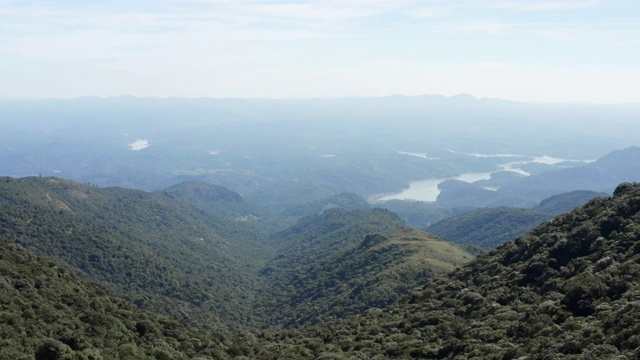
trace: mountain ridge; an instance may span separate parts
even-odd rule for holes
[[[516,182],[506,185],[497,191],[503,194],[541,199],[562,193],[578,190],[586,190],[611,193],[620,182],[637,181],[640,170],[640,147],[632,146],[627,148],[610,152],[592,163],[582,166],[550,171],[524,178]]]
[[[619,359],[640,357],[638,331],[640,286],[636,280],[640,274],[640,184],[622,183],[610,198],[596,198],[585,205],[540,226],[528,234],[498,247],[446,276],[437,279],[385,309],[372,309],[365,314],[296,332],[283,333],[264,333],[262,346],[253,349],[254,358],[273,359],[295,353],[302,359],[318,357],[335,358],[371,358],[380,357],[440,359],[488,358],[493,359],[587,359],[596,358]]]
[[[279,308],[276,320],[270,322],[287,327],[308,326],[332,319],[337,319],[360,313],[372,307],[384,307],[394,302],[403,294],[423,284],[430,279],[442,275],[471,260],[473,256],[462,248],[434,237],[423,231],[406,227],[383,230],[351,233],[329,232],[329,236],[340,238],[335,241],[345,244],[337,248],[327,243],[328,249],[310,250],[315,256],[299,262],[291,258],[291,253],[285,252],[271,260],[261,272],[268,280],[267,285],[276,290],[263,305],[266,309]],[[298,241],[304,244],[319,240],[304,236]],[[371,221],[371,214],[369,218],[362,217],[363,221]],[[378,214],[378,219],[384,219],[384,214]],[[358,226],[366,229],[367,223]]]
[[[472,256],[453,245],[437,241],[424,233],[412,235],[420,241],[398,241],[394,231],[412,231],[394,214],[382,209],[352,210],[330,208],[317,215],[305,217],[292,226],[268,238],[251,223],[243,219],[229,218],[214,213],[229,201],[241,207],[221,213],[243,215],[235,211],[252,211],[236,192],[202,183],[182,183],[177,189],[193,201],[202,189],[200,208],[178,195],[167,191],[149,192],[115,187],[102,188],[55,178],[30,177],[18,179],[0,178],[0,235],[10,238],[41,256],[50,256],[74,269],[81,275],[141,308],[177,318],[207,329],[224,330],[239,328],[258,329],[273,326],[303,326],[316,322],[326,316],[342,317],[363,311],[372,303],[386,304],[420,283],[420,275],[441,273],[469,260]],[[394,267],[392,273],[382,266],[374,266],[377,258]],[[350,270],[331,280],[338,268],[347,264]],[[385,245],[374,246],[369,240],[380,236]],[[385,289],[386,295],[378,297],[371,293],[376,288]],[[347,202],[363,200],[355,195],[346,195]],[[352,292],[347,284],[359,286],[358,293]],[[415,259],[414,253],[421,253],[426,261]],[[338,302],[332,297],[337,294],[345,295]],[[347,298],[352,296],[356,301],[351,304]],[[272,307],[280,307],[280,311],[272,311]],[[406,282],[397,281],[404,275]],[[313,302],[317,308],[305,305]]]
[[[263,249],[256,240],[259,236],[241,224],[202,211],[181,199],[170,197],[166,194],[119,188],[100,188],[55,178],[0,178],[0,236],[10,238],[41,256],[50,256],[61,260],[116,294],[134,302],[139,306],[193,321],[203,326],[224,326],[233,322],[252,323],[248,311],[238,312],[241,308],[249,306],[247,302],[234,305],[227,304],[222,295],[230,291],[243,300],[239,293],[253,285],[254,280],[247,269],[262,257],[266,262],[269,252]],[[204,309],[214,305],[214,312]]]

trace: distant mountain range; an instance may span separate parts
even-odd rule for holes
[[[105,187],[116,186],[154,191],[164,189],[184,181],[202,181],[231,189],[252,203],[275,213],[343,192],[354,193],[366,199],[369,195],[399,191],[411,181],[432,178],[451,178],[467,172],[493,172],[501,162],[496,158],[472,156],[468,154],[523,154],[571,159],[593,159],[616,149],[637,145],[640,131],[636,125],[640,107],[628,105],[532,104],[459,96],[393,96],[378,98],[277,100],[253,99],[161,99],[129,97],[0,102],[2,129],[0,136],[0,168],[4,176],[54,176]],[[529,164],[527,169],[534,173],[556,169],[561,165]],[[524,185],[538,201],[554,194]],[[561,193],[578,189],[555,189]],[[505,206],[514,204],[497,203],[490,206]],[[429,154],[422,157],[407,154]],[[512,196],[525,194],[519,190]]]
[[[562,169],[551,170],[524,177],[515,178],[505,183],[495,191],[485,189],[481,186],[482,182],[472,184],[460,181],[452,180],[444,182],[439,186],[441,192],[438,198],[438,202],[441,206],[452,207],[492,207],[505,206],[532,207],[543,199],[560,194],[580,190],[609,193],[610,194],[619,183],[631,181],[640,181],[640,147],[630,147],[625,149],[614,151],[591,163],[580,166],[573,166]]]
[[[580,166],[546,172],[528,177],[506,185],[499,189],[499,194],[542,199],[554,195],[575,190],[587,190],[611,193],[619,183],[630,181],[640,181],[640,147],[630,147],[622,150],[616,150],[591,163],[584,166]]]

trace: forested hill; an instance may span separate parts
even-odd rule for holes
[[[175,320],[142,311],[124,300],[112,297],[96,286],[80,279],[70,270],[55,261],[39,258],[15,243],[0,238],[0,340],[0,360],[30,359],[45,360],[54,359],[103,360],[112,359],[221,359],[231,357],[226,351],[233,353],[233,342],[226,336],[188,327]]]
[[[264,298],[263,308],[264,316],[270,319],[269,323],[285,326],[307,325],[359,313],[371,307],[385,306],[393,302],[402,294],[424,283],[434,276],[440,275],[471,260],[473,256],[454,245],[437,240],[427,233],[409,228],[393,213],[380,209],[350,211],[334,208],[317,215],[304,217],[291,227],[272,236],[270,240],[282,250],[261,271],[269,296]]]
[[[330,209],[319,215],[305,218],[280,236],[288,238],[290,252],[284,251],[263,269],[262,279],[253,279],[245,269],[267,260],[248,251],[236,254],[248,234],[224,221],[209,224],[213,216],[166,195],[119,189],[100,189],[53,178],[4,179],[0,179],[0,235],[42,252],[46,250],[112,289],[158,310],[184,312],[190,319],[253,324],[254,296],[269,296],[281,294],[275,285],[265,294],[257,281],[289,269],[294,276],[282,284],[289,287],[287,301],[269,307],[271,312],[295,316],[290,324],[318,323],[312,327],[284,330],[266,330],[255,335],[225,330],[215,336],[151,314],[145,314],[83,281],[54,261],[38,259],[11,242],[0,242],[0,313],[1,355],[10,358],[63,359],[157,358],[322,359],[422,358],[427,359],[522,359],[632,359],[640,357],[640,305],[640,184],[625,183],[617,187],[612,198],[600,198],[540,226],[528,234],[507,243],[444,276],[427,281],[430,274],[420,261],[435,265],[455,250],[421,232],[407,228],[390,211]],[[365,308],[348,308],[370,297],[384,307],[386,292],[405,291],[411,291],[398,302],[383,308],[369,308],[364,314],[336,319]],[[427,284],[417,290],[392,288],[392,284],[410,285],[412,281]],[[295,262],[287,261],[306,248],[308,255]],[[233,243],[221,234],[235,230],[238,235]],[[193,231],[206,231],[206,236],[192,242]],[[113,272],[112,283],[104,281]]]
[[[109,291],[145,309],[174,317],[207,329],[226,330],[233,328],[253,329],[274,326],[308,325],[332,317],[340,318],[363,311],[370,307],[387,305],[406,292],[428,280],[470,260],[472,256],[454,245],[437,240],[423,232],[407,228],[396,215],[385,210],[356,210],[328,209],[321,214],[303,218],[295,225],[270,237],[270,241],[243,217],[231,218],[216,215],[212,209],[203,210],[169,191],[149,192],[119,188],[99,188],[56,178],[0,178],[0,235],[11,239],[40,255],[56,258]],[[193,194],[204,188],[204,198],[242,203],[241,197],[227,190],[186,183],[179,187]],[[262,246],[270,243],[281,250]]]
[[[596,197],[607,197],[609,194],[590,191],[575,191],[567,193],[559,194],[543,200],[532,209],[505,207],[478,209],[446,218],[428,226],[425,230],[432,233],[441,239],[459,244],[466,244],[490,250],[506,242],[521,236],[532,230],[543,222],[551,219],[556,215],[567,212],[586,203]]]
[[[304,217],[291,227],[270,236],[271,244],[281,251],[275,262],[280,263],[286,267],[296,266],[300,264],[308,264],[325,257],[340,249],[345,248],[362,240],[366,235],[374,233],[382,233],[399,229],[406,225],[393,213],[382,209],[366,210],[354,210],[350,211],[337,208],[333,208],[316,215]]]
[[[435,277],[443,275],[473,259],[472,255],[453,244],[439,240],[422,231],[405,227],[369,235],[351,235],[346,233],[333,235],[347,244],[329,251],[323,257],[322,245],[313,244],[317,239],[301,238],[298,252],[284,254],[273,259],[262,271],[271,295],[264,298],[264,312],[266,317],[271,319],[270,323],[285,326],[309,325],[364,312],[372,307],[384,307],[394,302],[402,295]],[[360,216],[363,221],[388,216],[387,211],[370,212],[351,212],[350,216]],[[296,262],[294,258],[306,254],[307,261]]]
[[[578,206],[584,205],[586,203],[590,200],[596,197],[608,197],[610,194],[585,190],[577,190],[571,192],[555,195],[545,199],[531,209],[537,212],[542,212],[557,215],[567,212]]]
[[[224,187],[214,185],[200,181],[187,181],[174,185],[163,191],[187,200],[202,209],[212,213],[227,217],[240,219],[249,222],[257,221],[271,216],[267,211],[256,206],[248,202],[239,194]]]
[[[266,234],[280,230],[286,227],[286,222],[282,221],[272,214],[272,212],[254,205],[245,199],[238,193],[221,186],[215,185],[200,181],[185,181],[162,190],[160,193],[167,193],[185,200],[199,208],[209,213],[228,218],[242,223],[243,227],[250,229],[252,233],[261,234],[258,240],[263,240],[267,238]]]
[[[480,209],[446,218],[428,226],[425,230],[432,233],[442,239],[456,243],[481,247],[486,250],[490,250],[506,242],[524,234],[543,222],[551,219],[553,215],[522,208],[499,207]]]
[[[640,320],[640,285],[637,281],[640,276],[640,185],[626,183],[617,187],[613,197],[594,199],[584,206],[540,226],[530,233],[481,256],[459,270],[429,283],[424,288],[405,297],[398,303],[382,310],[371,310],[364,315],[307,329],[264,334],[260,345],[253,348],[252,357],[265,359],[294,358],[368,359],[375,358],[471,359],[634,359],[640,356],[639,324]]]
[[[241,222],[227,219],[201,211],[185,201],[165,193],[154,193],[118,188],[101,189],[60,179],[31,177],[18,179],[0,178],[0,235],[14,240],[37,254],[58,258],[77,269],[90,279],[141,307],[187,320],[205,327],[217,327],[232,324],[253,324],[249,293],[255,288],[256,271],[272,254],[257,243],[261,235],[253,232]]]
[[[370,209],[371,207],[366,201],[366,200],[354,193],[340,193],[322,199],[303,204],[294,205],[282,211],[280,215],[299,217],[318,214],[328,209],[335,208],[340,208],[345,210],[366,209]]]

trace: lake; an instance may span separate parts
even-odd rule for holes
[[[528,177],[529,173],[518,167],[530,163],[539,163],[549,165],[556,165],[566,161],[581,162],[587,163],[590,160],[579,160],[559,158],[546,155],[540,156],[534,156],[502,153],[496,154],[468,153],[452,150],[448,150],[451,152],[479,158],[526,158],[497,165],[499,170],[491,172],[478,172],[466,173],[459,176],[447,178],[436,178],[413,181],[409,183],[409,187],[402,190],[401,192],[383,195],[374,195],[370,198],[372,202],[380,201],[399,200],[436,201],[440,191],[437,186],[443,182],[449,180],[458,180],[472,183],[476,181],[490,179],[492,173],[498,171],[511,171]],[[430,158],[426,152],[411,152],[401,151],[400,154],[412,156],[431,160],[435,160],[438,158]],[[486,188],[489,190],[497,190],[497,188]]]
[[[377,201],[400,200],[436,201],[440,191],[437,186],[444,181],[453,179],[472,183],[476,181],[489,179],[491,176],[491,172],[476,172],[472,173],[466,173],[456,177],[448,178],[444,178],[428,179],[410,182],[409,187],[400,192],[395,194],[385,195],[376,199]]]

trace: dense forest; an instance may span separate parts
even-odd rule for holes
[[[4,226],[0,260],[2,359],[227,359],[262,359],[303,358],[342,359],[405,358],[460,359],[634,358],[639,357],[636,324],[640,319],[640,308],[635,304],[640,290],[635,281],[640,275],[640,253],[637,241],[640,236],[640,184],[622,183],[611,198],[596,198],[585,205],[541,225],[522,237],[504,244],[464,265],[472,256],[425,233],[402,225],[392,213],[382,210],[329,210],[305,219],[280,236],[302,234],[296,239],[289,239],[289,249],[312,245],[332,230],[349,243],[334,253],[330,242],[296,263],[285,262],[286,252],[264,261],[264,266],[257,270],[258,278],[292,279],[287,306],[267,305],[277,322],[293,315],[290,325],[307,325],[303,327],[258,329],[209,326],[218,330],[214,332],[142,310],[130,302],[107,294],[119,291],[94,276],[100,287],[87,282],[94,270],[84,271],[67,258],[51,253],[55,259],[42,259],[16,243],[19,239],[36,252],[43,252],[47,244],[69,250],[76,244],[65,239],[72,228],[64,214],[82,217],[83,207],[73,202],[125,190],[96,188],[50,178],[6,179],[2,199],[20,205],[3,212],[3,224],[24,225],[12,234]],[[52,231],[40,245],[24,242],[49,228],[38,224],[49,220]],[[297,305],[309,303],[302,297],[311,295],[309,301],[324,297],[329,303],[314,304],[315,313]],[[384,299],[385,293],[408,292],[395,303]],[[134,192],[133,198],[154,199],[159,194]],[[32,205],[45,215],[40,219],[29,216]],[[374,233],[349,237],[374,224]],[[378,304],[357,304],[377,295]],[[453,251],[461,255],[459,263],[450,263]],[[341,283],[352,289],[366,289],[360,294],[345,290]],[[112,214],[103,214],[118,229]],[[132,256],[126,250],[121,257]]]
[[[485,208],[446,218],[428,226],[425,230],[432,233],[442,239],[460,244],[474,245],[489,250],[525,234],[539,224],[551,219],[553,215],[521,208],[497,207],[499,208]]]
[[[492,359],[629,359],[640,357],[639,329],[640,311],[638,304],[640,289],[636,280],[640,275],[640,185],[627,183],[619,186],[612,198],[600,198],[540,226],[528,234],[501,246],[461,268],[433,281],[385,309],[371,309],[363,315],[306,329],[264,333],[250,357],[269,359],[288,358],[362,359],[384,358],[465,359],[473,358]]]
[[[0,235],[11,239],[41,255],[57,258],[79,271],[86,277],[141,307],[190,321],[205,327],[217,327],[232,323],[252,325],[250,298],[243,296],[254,286],[250,270],[269,258],[269,253],[259,245],[260,234],[240,222],[207,213],[186,202],[167,193],[151,193],[120,188],[99,188],[55,178],[33,178],[18,179],[4,178],[0,180]]]
[[[59,359],[82,360],[117,359],[220,359],[228,356],[225,351],[233,346],[225,335],[190,327],[173,319],[142,311],[130,303],[109,295],[97,286],[79,278],[73,271],[56,261],[37,257],[17,244],[6,239],[0,239],[0,360],[46,360]]]
[[[464,211],[460,214],[452,215],[427,226],[425,230],[432,233],[442,239],[448,241],[482,248],[486,250],[490,250],[506,242],[526,234],[540,224],[551,219],[557,215],[567,212],[578,206],[582,205],[595,197],[607,197],[607,194],[590,191],[575,191],[567,193],[556,195],[543,200],[531,209],[525,208],[503,207],[473,209]]]
[[[259,329],[271,326],[298,326],[311,324],[328,317],[341,318],[358,313],[373,306],[383,306],[430,278],[469,261],[473,256],[462,249],[409,228],[394,214],[385,210],[347,210],[329,207],[324,212],[302,218],[286,229],[266,235],[284,225],[268,219],[269,213],[247,203],[237,194],[225,189],[200,183],[184,183],[163,191],[149,192],[119,188],[99,188],[56,178],[31,177],[18,179],[4,178],[0,180],[0,235],[11,239],[40,255],[55,258],[115,295],[120,296],[141,308],[177,318],[206,329],[221,331],[232,329]],[[355,197],[339,195],[336,199]],[[404,236],[398,230],[413,234]],[[274,313],[274,306],[282,310]]]
[[[336,251],[329,251],[307,241],[303,241],[270,261],[262,272],[272,290],[265,304],[265,313],[276,319],[269,322],[287,327],[314,324],[359,313],[373,307],[383,307],[392,303],[404,294],[431,278],[442,275],[471,260],[473,256],[461,248],[433,237],[425,232],[405,227],[395,230],[363,237],[346,234],[335,234],[333,238],[349,242]],[[333,211],[329,216],[334,217],[341,216],[344,211]],[[363,240],[353,243],[354,238]]]

